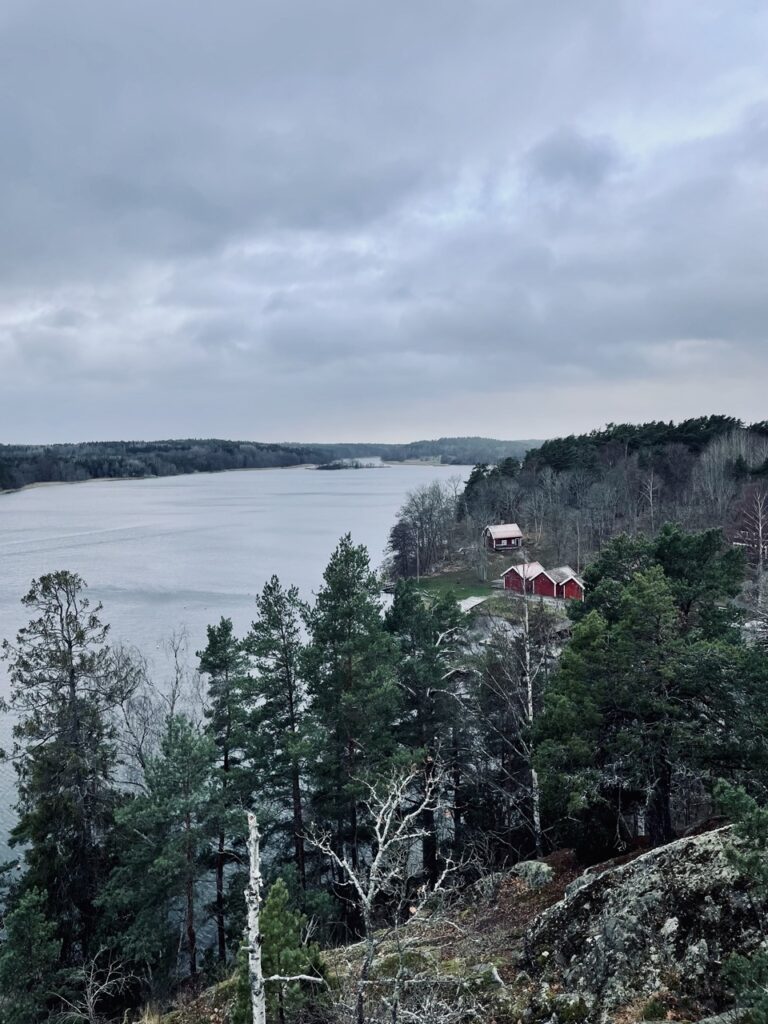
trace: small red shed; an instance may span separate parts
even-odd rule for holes
[[[549,570],[550,576],[554,579],[556,586],[556,596],[560,598],[567,599],[584,600],[584,585],[582,581],[570,566],[564,566]]]

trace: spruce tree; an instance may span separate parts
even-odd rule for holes
[[[35,579],[22,602],[34,617],[18,634],[14,645],[5,640],[2,653],[8,662],[11,682],[10,707],[19,719],[14,728],[19,820],[12,832],[10,843],[23,846],[26,865],[23,888],[36,888],[45,895],[47,917],[56,924],[64,963],[75,965],[88,957],[96,925],[95,899],[110,867],[109,837],[115,810],[121,799],[115,784],[117,761],[111,711],[131,693],[136,681],[129,663],[116,658],[107,643],[109,627],[100,620],[101,605],[92,608],[85,594],[86,585],[79,575],[61,570]]]
[[[310,636],[304,659],[311,708],[315,721],[312,759],[315,809],[322,820],[332,830],[337,851],[347,850],[355,868],[358,864],[363,823],[358,820],[360,797],[364,791],[360,779],[374,768],[383,769],[394,748],[393,726],[401,710],[395,674],[395,643],[384,627],[379,582],[371,567],[366,547],[354,545],[350,535],[345,535],[331,555],[315,605],[307,619]]]
[[[57,990],[61,980],[58,968],[61,950],[61,940],[56,937],[56,925],[46,915],[46,896],[37,889],[31,888],[25,891],[12,911],[6,915],[2,923],[5,936],[0,946],[0,1024],[33,1024],[50,1019],[50,1012],[55,1004],[54,994]]]
[[[198,653],[200,672],[208,676],[208,684],[205,733],[216,746],[217,820],[212,823],[216,834],[216,848],[214,856],[215,885],[214,914],[217,931],[217,955],[220,963],[226,960],[227,918],[227,902],[225,888],[226,865],[235,859],[234,847],[244,806],[250,802],[251,776],[244,766],[244,749],[247,743],[249,705],[252,699],[252,685],[242,644],[235,636],[231,619],[222,617],[218,625],[207,626],[207,646]]]
[[[246,639],[246,649],[253,660],[256,706],[251,718],[250,747],[254,775],[258,780],[260,794],[278,808],[278,818],[289,818],[294,860],[302,888],[306,888],[306,874],[304,836],[304,776],[307,751],[307,694],[300,672],[302,654],[301,623],[308,613],[296,587],[283,588],[277,576],[273,575],[256,599],[257,616]]]
[[[186,957],[186,972],[193,989],[199,981],[198,961],[199,883],[207,868],[209,852],[218,816],[215,806],[216,792],[213,780],[214,744],[183,714],[169,717],[159,755],[148,760],[144,792],[132,800],[115,815],[123,839],[120,862],[112,873],[99,902],[104,910],[109,940],[119,948],[122,956],[154,976],[156,984],[173,977],[177,951],[183,949]]]

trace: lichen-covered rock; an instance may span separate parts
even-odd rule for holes
[[[560,990],[583,997],[590,1010],[589,1020],[605,1022],[615,1020],[615,1011],[668,991],[714,1013],[725,1008],[726,1000],[721,977],[721,965],[733,951],[749,954],[760,944],[759,913],[747,884],[725,855],[731,836],[729,828],[719,830],[684,839],[647,853],[626,864],[598,874],[588,874],[580,885],[570,886],[564,898],[542,914],[526,934],[523,964],[532,975],[556,984]]]
[[[553,880],[554,876],[554,871],[551,866],[541,861],[532,860],[519,862],[512,869],[512,873],[522,879],[530,888],[535,889],[542,888]]]

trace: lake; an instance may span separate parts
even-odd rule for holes
[[[205,643],[205,626],[227,615],[241,634],[252,621],[254,596],[274,572],[284,584],[296,584],[306,600],[320,586],[325,565],[340,536],[350,531],[355,542],[367,545],[374,565],[381,564],[389,530],[407,492],[423,484],[468,475],[469,467],[397,465],[371,469],[348,469],[325,472],[304,468],[243,471],[130,481],[104,481],[35,487],[19,492],[0,495],[0,637],[12,638],[28,618],[19,601],[34,577],[60,568],[75,571],[88,582],[91,600],[104,602],[103,619],[111,624],[113,640],[136,646],[156,665],[159,676],[168,669],[161,654],[163,641],[182,628],[188,633],[190,656]],[[13,770],[0,764],[0,854],[12,818]],[[9,748],[11,722],[0,722],[0,746]],[[0,665],[0,693],[7,694],[8,686],[4,667]]]

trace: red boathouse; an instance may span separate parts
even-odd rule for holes
[[[584,600],[584,584],[568,565],[546,571],[540,562],[528,562],[512,566],[503,573],[504,588],[520,594],[525,593],[535,596],[577,600]]]
[[[525,592],[532,595],[543,597],[556,597],[557,586],[555,581],[539,562],[527,562],[512,566],[502,574],[505,589],[521,594]]]
[[[584,600],[584,584],[574,571],[570,566],[564,566],[549,570],[549,575],[555,580],[557,597],[565,599]]]

